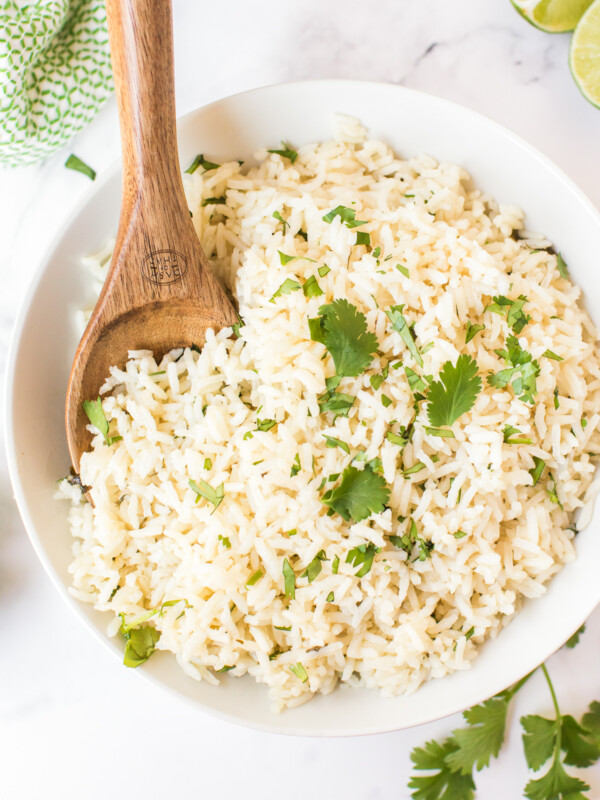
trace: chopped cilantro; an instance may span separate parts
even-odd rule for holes
[[[428,435],[440,437],[445,438],[455,438],[455,434],[451,429],[425,426],[424,426],[424,430]]]
[[[338,574],[340,560],[338,555],[336,555],[333,560],[332,563],[332,573],[334,574]]]
[[[328,448],[333,448],[338,447],[344,451],[349,454],[350,452],[349,445],[345,442],[336,438],[332,437],[322,434],[326,440],[326,444]]]
[[[358,231],[356,235],[356,245],[361,245],[370,246],[370,234],[366,232],[362,232]]]
[[[318,272],[320,277],[324,277],[331,271],[329,267],[325,264],[318,268]]]
[[[561,277],[566,280],[570,280],[570,277],[567,265],[562,256],[559,252],[556,257],[557,261],[556,265],[558,270]]]
[[[404,305],[395,305],[384,311],[392,324],[392,328],[399,333],[406,346],[419,366],[423,366],[423,361],[416,344],[411,329],[402,313]]]
[[[338,392],[331,391],[321,395],[318,399],[320,413],[331,412],[334,414],[334,418],[338,416],[348,416],[349,409],[352,407],[356,399],[354,396]]]
[[[419,472],[426,467],[423,462],[418,461],[411,467],[404,470],[403,471],[404,476],[415,474]]]
[[[379,259],[379,258],[381,254],[381,249],[378,245],[373,251],[372,254],[375,259]]]
[[[276,298],[277,298],[283,295],[289,295],[292,291],[296,291],[302,289],[301,284],[296,280],[287,277],[270,299],[269,303],[270,302],[274,302]]]
[[[266,432],[270,430],[278,424],[276,420],[272,419],[266,419],[262,420],[257,417],[257,428],[254,430],[257,432]]]
[[[268,152],[270,153],[279,155],[283,158],[289,159],[291,163],[295,162],[298,156],[297,151],[293,150],[291,146],[284,141],[282,141],[282,149],[269,149]]]
[[[410,276],[408,268],[400,264],[396,264],[396,269],[402,273],[405,277],[410,278]]]
[[[219,533],[218,538],[226,549],[230,549],[231,547],[231,543],[229,538],[220,534]]]
[[[379,552],[380,548],[376,547],[371,541],[370,543],[360,545],[350,550],[346,557],[345,562],[351,564],[355,567],[360,566],[360,569],[355,573],[356,577],[364,577],[371,569],[375,554]]]
[[[246,586],[252,586],[258,582],[261,578],[263,575],[263,573],[261,569],[259,569],[250,577],[246,583]]]
[[[91,424],[100,432],[104,439],[106,445],[109,446],[123,438],[119,436],[108,437],[109,423],[103,411],[101,398],[99,397],[93,401],[83,401],[82,406]]]
[[[520,295],[517,300],[511,300],[504,296],[497,296],[492,298],[493,303],[485,308],[486,311],[491,311],[501,315],[506,316],[508,325],[515,333],[519,334],[530,320],[532,318],[523,312],[523,306],[528,301],[524,295]]]
[[[388,396],[382,393],[381,397],[381,401],[384,406],[384,407],[388,407],[393,403],[392,399]]]
[[[559,394],[557,386],[554,390],[554,406],[555,410],[559,408]]]
[[[274,627],[276,630],[285,631],[291,631],[291,626],[274,626]]]
[[[95,180],[96,175],[96,171],[89,166],[74,154],[70,154],[65,163],[65,167],[72,170],[77,171],[85,175],[93,181]]]
[[[368,223],[365,221],[355,220],[355,212],[353,209],[339,205],[323,216],[322,220],[330,224],[337,215],[338,215],[347,228],[354,228]]]
[[[535,486],[536,484],[542,476],[546,463],[543,459],[533,456],[533,461],[534,465],[529,471],[529,473],[533,479],[533,485]]]
[[[214,489],[206,482],[200,479],[197,484],[194,480],[189,480],[188,485],[197,495],[195,503],[198,503],[201,496],[202,497],[212,504],[216,510],[221,503],[224,497],[224,487],[223,483],[215,489]]]
[[[421,393],[426,391],[427,385],[421,377],[414,371],[410,367],[405,366],[404,368],[408,381],[410,388],[415,392]],[[401,364],[398,366],[402,366]]]
[[[207,470],[211,470],[212,468],[212,461],[211,459],[207,457],[204,461],[204,469]]]
[[[408,438],[406,436],[388,431],[385,436],[386,440],[390,441],[393,444],[395,444],[402,448],[404,448],[408,442]]]
[[[205,198],[202,202],[200,206],[205,207],[209,205],[217,205],[226,204],[226,196],[221,196],[219,197],[213,197]]]
[[[389,500],[390,492],[383,477],[375,473],[371,467],[368,465],[361,471],[350,465],[345,468],[339,485],[329,490],[323,495],[322,502],[347,521],[358,522],[374,514],[381,513]]]
[[[516,428],[512,426],[506,425],[503,430],[503,437],[504,443],[511,445],[528,444],[532,444],[534,440],[527,438],[518,438],[522,433]],[[517,438],[514,436],[517,435]]]
[[[337,375],[355,377],[368,368],[378,347],[378,341],[375,335],[367,331],[366,316],[344,298],[320,307],[318,318],[309,320],[311,338],[324,344],[334,360]]]
[[[302,683],[306,683],[308,679],[308,675],[305,669],[300,662],[299,662],[294,665],[291,665],[290,668],[294,675],[300,679]]]
[[[289,226],[289,223],[284,219],[279,211],[276,211],[272,214],[273,218],[274,218],[281,222],[283,227],[283,233],[285,234],[286,231]]]
[[[295,573],[287,559],[283,559],[283,566],[282,570],[284,579],[284,591],[286,596],[294,600],[295,597]]]
[[[467,536],[466,532],[461,530],[457,530],[453,535],[455,539],[461,539]]]
[[[199,167],[203,167],[203,173],[216,169],[220,166],[219,164],[206,160],[202,154],[197,155],[192,163],[185,171],[188,174],[193,174]]]
[[[563,358],[552,351],[548,349],[542,353],[542,357],[546,357],[553,360],[559,361],[559,362],[564,360]]]
[[[412,553],[415,546],[418,548],[416,558],[421,561],[423,561],[430,556],[434,546],[432,542],[424,539],[418,535],[418,529],[415,520],[411,518],[409,527],[407,532],[401,536],[395,535],[388,537],[391,543],[396,547],[403,550],[409,555]]]
[[[530,353],[521,348],[517,338],[511,335],[506,340],[507,349],[496,352],[509,364],[508,368],[486,378],[491,387],[505,388],[510,382],[516,395],[525,402],[534,403],[534,396],[537,392],[537,386],[536,379],[540,371],[539,363],[531,357]]]
[[[326,602],[333,602],[335,601],[334,592],[332,591],[330,591],[326,598]]]
[[[290,474],[290,477],[293,477],[299,473],[301,469],[300,459],[299,457],[299,453],[296,453]]]
[[[477,362],[468,355],[462,354],[458,358],[454,366],[450,360],[445,362],[440,373],[440,380],[431,382],[429,389],[427,412],[430,424],[437,427],[447,425],[451,425],[463,414],[467,412],[473,407],[476,398],[481,389],[481,381],[477,374],[478,370]]]
[[[308,582],[312,583],[322,570],[322,561],[327,560],[325,554],[325,550],[320,550],[308,565],[300,577],[308,577]]]
[[[485,325],[481,324],[474,324],[469,321],[467,321],[466,331],[465,336],[465,344],[470,342],[475,336],[479,332],[485,329]]]
[[[308,278],[304,283],[303,287],[302,287],[305,297],[309,298],[316,297],[320,296],[324,294],[323,290],[321,289],[315,276],[313,275]]]

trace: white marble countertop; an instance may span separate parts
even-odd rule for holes
[[[445,735],[462,723],[459,716],[405,732],[347,740],[290,739],[246,730],[215,720],[179,702],[120,666],[67,610],[37,561],[15,509],[3,452],[0,456],[0,634],[0,673],[3,689],[0,693],[0,797],[12,800],[49,798],[162,797],[193,798],[349,798],[377,800],[408,799],[409,752],[416,744]],[[345,0],[305,0],[301,3],[233,0],[213,4],[174,0],[178,113],[182,113],[222,96],[269,83],[321,77],[356,78],[399,83],[452,99],[483,113],[521,134],[557,162],[600,207],[600,112],[585,102],[571,79],[567,62],[569,36],[550,36],[535,30],[518,17],[508,0]],[[0,369],[3,373],[8,342],[18,303],[48,243],[90,184],[82,175],[63,168],[67,153],[74,152],[101,172],[120,154],[114,98],[66,150],[38,166],[0,172],[0,277]],[[509,722],[508,743],[497,762],[477,776],[479,800],[511,800],[522,797],[527,777],[520,738],[519,717],[525,713],[551,714],[551,701],[539,674],[517,700]],[[562,650],[548,662],[563,710],[579,717],[593,698],[600,699],[600,611],[594,613],[577,650]],[[600,798],[600,765],[580,772],[592,785],[589,798]]]

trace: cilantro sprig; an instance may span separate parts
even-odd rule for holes
[[[485,311],[489,311],[506,317],[508,326],[517,334],[521,332],[525,326],[532,318],[523,311],[524,306],[527,301],[526,295],[519,295],[518,299],[512,300],[504,296],[494,296],[492,299],[493,302],[485,308]]]
[[[308,320],[311,339],[324,345],[333,357],[337,377],[356,377],[368,368],[378,347],[378,341],[376,335],[367,331],[367,323],[365,315],[346,299],[339,299],[319,308],[319,317]]]
[[[476,787],[472,773],[489,765],[491,758],[497,757],[504,742],[508,709],[511,701],[516,694],[534,674],[535,670],[508,689],[463,713],[468,726],[456,730],[443,742],[431,741],[413,750],[411,756],[415,769],[422,774],[413,775],[409,783],[414,800],[475,800]],[[582,793],[590,789],[586,782],[567,773],[565,766],[587,767],[600,759],[600,702],[593,701],[579,723],[571,716],[561,714],[554,688],[546,667],[542,664],[541,669],[548,684],[555,712],[555,719],[549,719],[536,715],[528,715],[521,718],[525,758],[530,769],[536,772],[549,764],[545,773],[539,778],[531,778],[524,790],[524,796],[530,800],[590,800]]]

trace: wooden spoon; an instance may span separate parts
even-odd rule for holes
[[[91,437],[86,428],[88,421],[81,402],[96,399],[112,365],[124,366],[130,349],[152,349],[157,360],[172,348],[204,344],[206,329],[217,330],[237,322],[235,309],[214,276],[198,241],[184,194],[178,158],[175,117],[171,0],[106,0],[110,44],[121,131],[123,162],[122,206],[117,238],[109,274],[75,355],[67,389],[66,424],[68,444],[73,466],[78,473],[81,454],[90,446]]]

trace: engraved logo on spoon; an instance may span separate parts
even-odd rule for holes
[[[185,257],[180,253],[173,250],[164,249],[153,252],[146,256],[142,263],[141,270],[143,277],[147,280],[158,285],[166,285],[175,283],[181,280],[187,272],[188,266]]]

